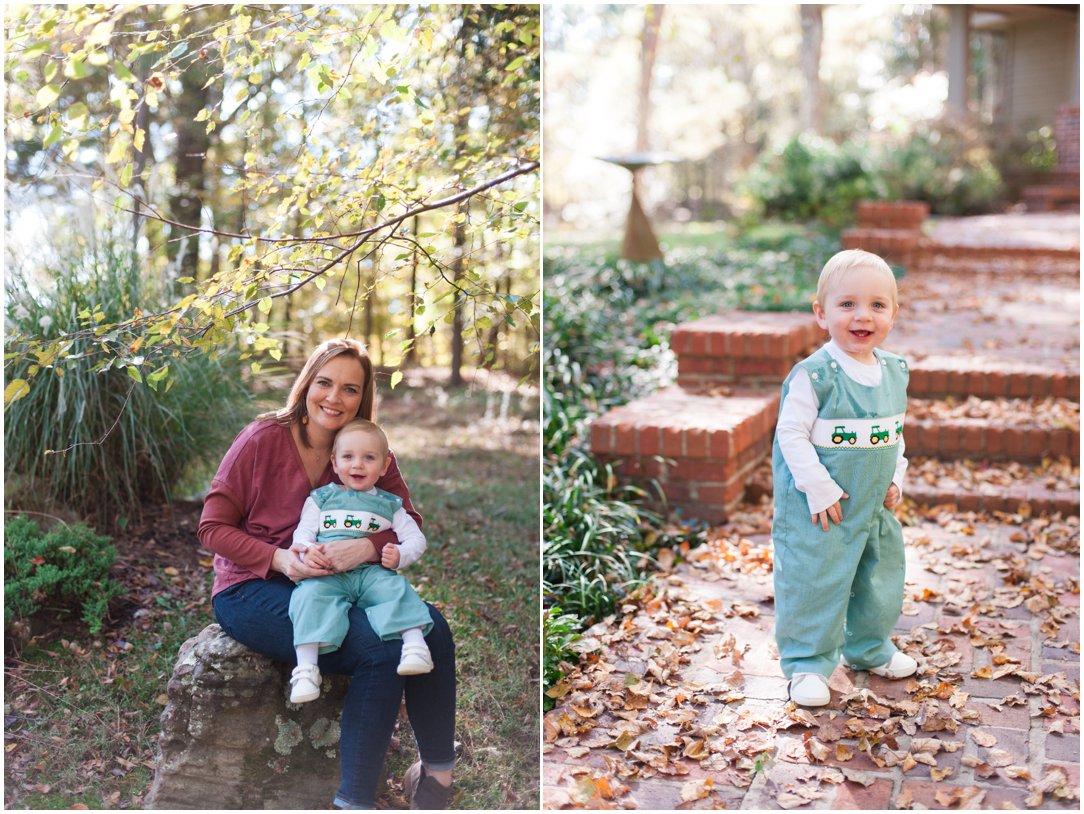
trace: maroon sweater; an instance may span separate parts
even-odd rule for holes
[[[215,553],[213,595],[230,586],[249,579],[269,577],[275,548],[289,548],[305,500],[312,489],[289,429],[267,420],[257,420],[245,427],[235,439],[221,462],[204,505],[199,527],[199,539],[204,548]],[[377,481],[377,486],[402,498],[407,511],[421,526],[421,517],[412,507],[407,486],[392,455],[388,472]],[[398,540],[393,531],[385,531],[368,536],[376,548],[376,562],[384,545]],[[340,482],[329,461],[316,486]]]

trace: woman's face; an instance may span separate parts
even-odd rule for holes
[[[331,433],[336,432],[349,421],[356,417],[361,404],[366,383],[364,371],[358,359],[346,354],[342,354],[333,358],[319,369],[307,391],[306,402],[310,431],[316,429]]]

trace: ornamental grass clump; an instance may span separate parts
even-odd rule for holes
[[[6,505],[10,508],[74,513],[102,528],[113,528],[168,499],[186,470],[208,455],[217,456],[244,423],[249,396],[243,385],[237,348],[221,345],[213,353],[171,351],[155,365],[103,363],[102,339],[84,334],[61,354],[37,359],[38,364],[5,364],[6,381],[25,379],[29,388],[25,395],[7,405],[5,416],[5,453]],[[35,285],[18,265],[9,270],[5,316],[9,343],[27,337],[54,341],[86,328],[88,317],[103,326],[121,322],[139,313],[156,313],[168,302],[165,283],[142,270],[136,257],[104,241],[55,259],[35,279],[47,275],[48,283]],[[134,335],[124,341],[146,347],[152,343]]]

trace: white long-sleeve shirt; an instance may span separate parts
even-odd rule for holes
[[[400,560],[397,570],[401,570],[419,559],[426,549],[427,545],[426,539],[415,521],[403,508],[399,508],[393,515],[390,528],[396,533],[399,542]],[[320,527],[321,509],[310,496],[304,503],[299,522],[293,536],[293,544],[301,543],[307,547],[316,544],[317,534]],[[327,545],[334,545],[333,541]]]
[[[819,403],[807,373],[799,367],[792,378],[788,392],[782,403],[777,428],[777,437],[782,455],[794,479],[796,488],[806,495],[811,515],[816,515],[840,500],[844,491],[832,478],[819,459],[811,440],[811,432],[818,413]],[[865,386],[876,386],[881,383],[882,367],[880,363],[865,364],[848,355],[832,340],[824,347],[848,377]],[[902,497],[904,479],[907,467],[903,436],[899,440],[897,462],[892,482],[896,485]]]

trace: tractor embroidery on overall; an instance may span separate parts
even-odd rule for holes
[[[902,422],[897,420],[895,423],[895,438],[898,442],[902,434],[903,428]]]
[[[361,528],[362,524],[361,520],[357,519],[351,514],[347,514],[343,524],[345,528]]]
[[[880,442],[887,443],[890,435],[888,428],[882,429],[876,423],[871,429],[870,441],[871,445],[876,445]]]
[[[336,528],[337,524],[336,519],[330,515],[325,515],[323,518],[323,525],[324,529]]]
[[[832,441],[835,444],[841,444],[845,441],[852,445],[856,444],[857,437],[855,432],[849,431],[842,425],[838,425],[833,428]]]

